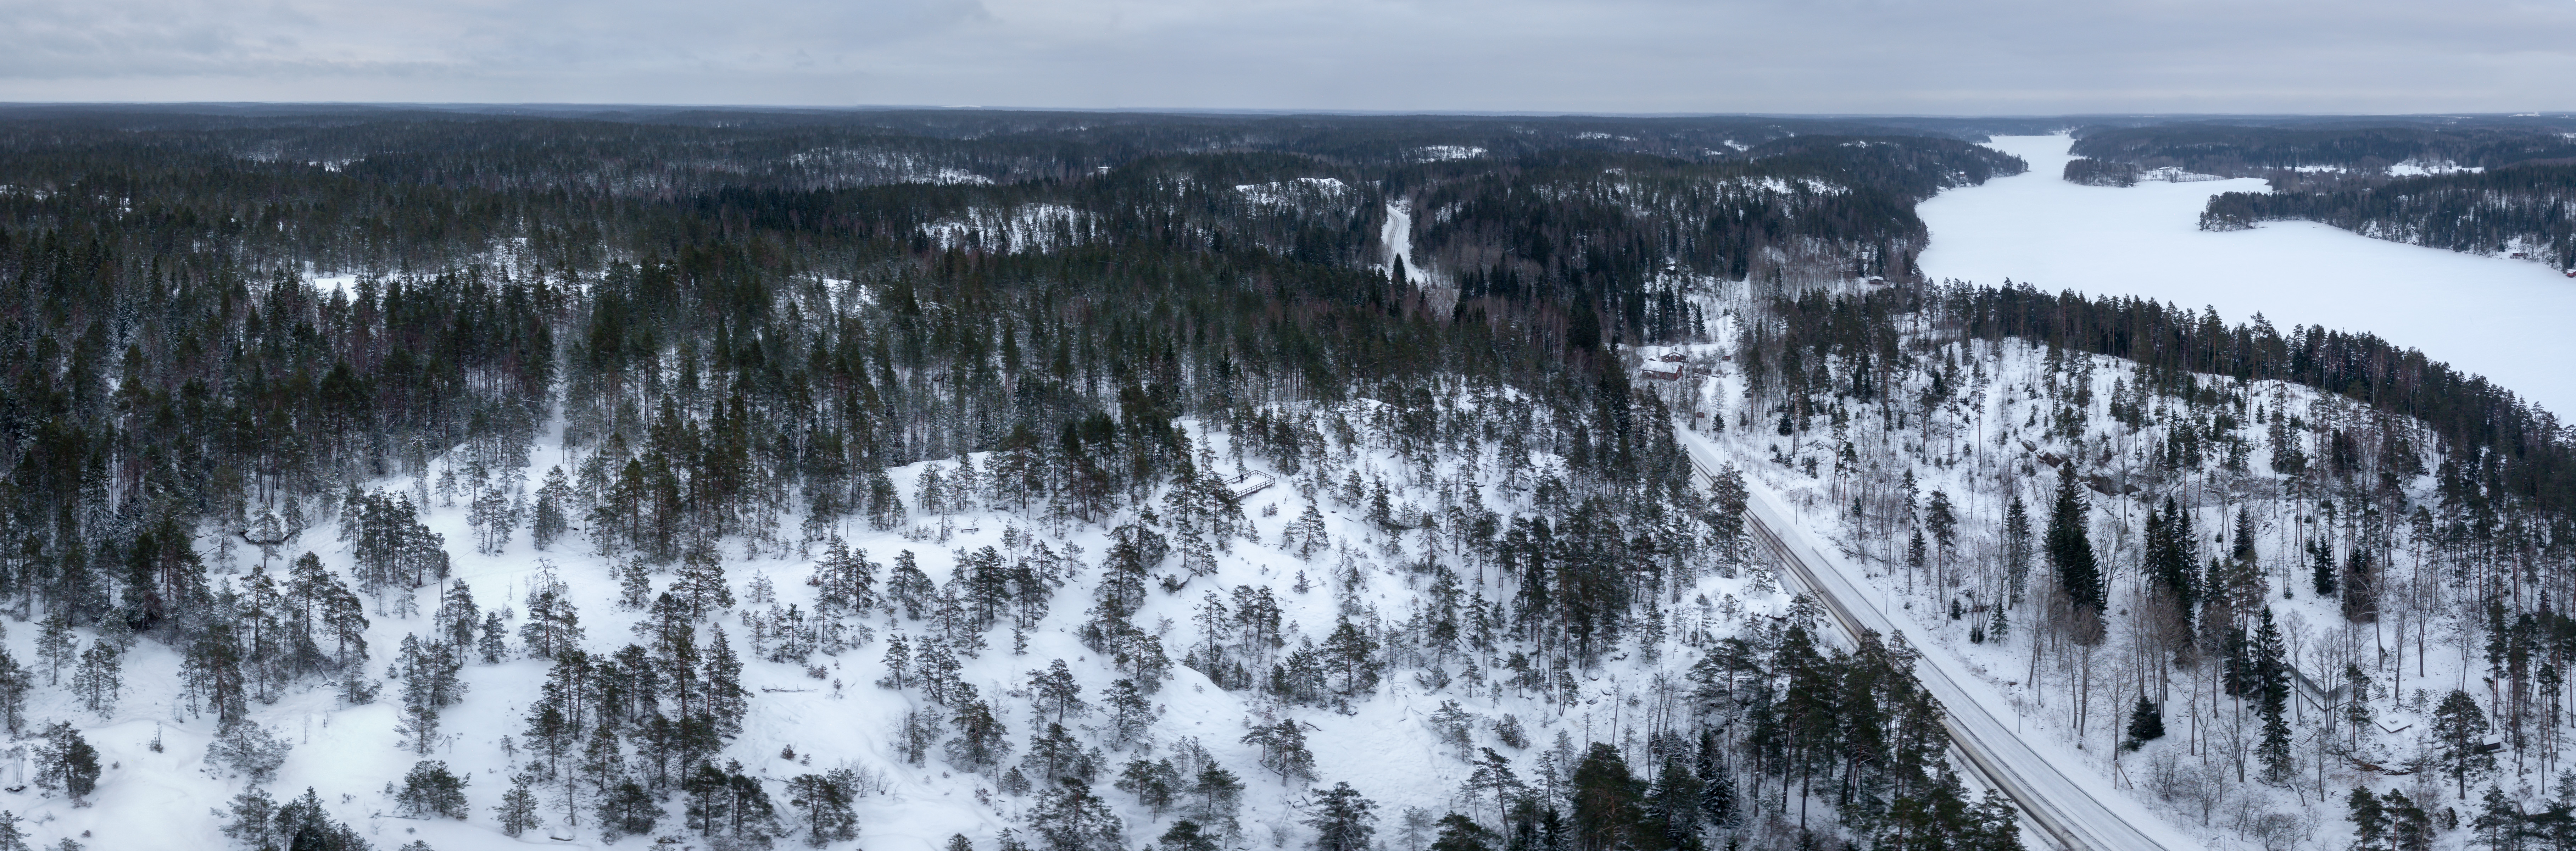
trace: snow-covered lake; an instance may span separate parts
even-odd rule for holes
[[[2083,187],[2060,179],[2071,139],[2061,136],[1996,137],[1989,146],[2029,160],[2030,172],[1943,194],[1919,206],[1933,238],[1918,262],[1930,276],[1997,284],[2008,278],[2049,289],[2150,297],[2192,308],[2211,306],[2231,322],[2261,313],[2285,333],[2296,323],[2369,331],[2495,381],[2563,417],[2576,407],[2576,343],[2576,281],[2533,262],[2474,256],[2377,240],[2312,222],[2278,222],[2247,231],[2216,233],[2197,230],[2198,216],[2209,196],[2226,191],[2266,191],[2256,179],[2144,184],[2131,188]]]

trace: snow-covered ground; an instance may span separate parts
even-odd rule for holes
[[[1177,661],[1199,639],[1191,618],[1204,592],[1248,585],[1274,588],[1292,646],[1330,631],[1345,600],[1382,624],[1411,616],[1427,579],[1403,570],[1372,525],[1328,496],[1320,501],[1338,550],[1303,560],[1275,545],[1309,500],[1300,493],[1314,481],[1278,474],[1277,485],[1243,500],[1262,543],[1237,541],[1213,572],[1172,593],[1154,589],[1133,622],[1166,636],[1174,677],[1150,696],[1159,712],[1151,750],[1111,751],[1096,791],[1121,815],[1129,848],[1154,841],[1178,815],[1156,816],[1110,784],[1126,760],[1194,738],[1246,784],[1236,848],[1302,845],[1306,782],[1284,785],[1257,765],[1257,747],[1241,742],[1248,721],[1294,718],[1306,725],[1321,785],[1347,781],[1381,806],[1380,836],[1401,832],[1406,810],[1472,810],[1460,787],[1472,769],[1426,721],[1449,700],[1475,716],[1472,745],[1504,751],[1527,776],[1559,736],[1638,747],[1643,724],[1682,698],[1676,684],[1694,659],[1681,638],[1696,631],[1721,637],[1788,604],[1767,574],[1701,578],[1694,595],[1724,606],[1673,606],[1670,648],[1652,661],[1622,655],[1589,672],[1582,706],[1523,696],[1509,687],[1429,686],[1403,668],[1344,710],[1286,705],[1254,690],[1228,692]],[[403,747],[394,688],[369,705],[342,705],[328,684],[302,683],[276,704],[253,703],[248,717],[294,747],[270,789],[281,801],[315,787],[330,812],[386,851],[416,840],[443,851],[516,846],[602,848],[591,812],[571,826],[550,798],[544,825],[514,840],[498,832],[491,809],[529,753],[505,754],[503,739],[521,734],[549,667],[543,659],[465,666],[466,698],[444,712],[438,745],[425,757]],[[847,765],[862,775],[859,846],[876,851],[933,851],[961,832],[983,847],[1018,820],[1035,798],[995,793],[993,778],[954,767],[936,754],[917,767],[899,757],[894,727],[908,709],[932,708],[916,692],[879,688],[887,635],[932,633],[924,621],[868,617],[873,640],[837,656],[813,655],[823,674],[760,658],[735,611],[716,618],[744,659],[743,686],[754,691],[743,735],[723,752],[770,788],[792,828],[781,786],[791,777]],[[125,694],[108,718],[81,711],[67,688],[38,687],[26,711],[32,725],[68,719],[83,729],[106,770],[87,807],[25,784],[33,765],[0,758],[0,784],[23,787],[0,798],[38,840],[75,836],[92,848],[226,848],[221,810],[245,782],[201,764],[216,723],[177,708],[179,655],[155,640],[140,640],[125,660]],[[914,515],[905,532],[875,532],[852,520],[839,530],[882,568],[900,551],[912,550],[933,580],[945,582],[958,555],[982,546],[1005,547],[1006,529],[1037,535],[1081,563],[1020,656],[1001,632],[979,657],[964,659],[963,679],[994,699],[1016,752],[1031,732],[1026,700],[1011,696],[1032,670],[1065,659],[1092,701],[1116,674],[1072,633],[1085,618],[1108,539],[1101,526],[1048,536],[1012,512],[979,510],[948,516]],[[529,584],[548,570],[568,584],[593,652],[625,645],[642,614],[617,607],[616,558],[599,557],[577,533],[545,552],[534,551],[523,528],[498,555],[478,554],[463,501],[422,512],[455,564],[449,582],[466,581],[483,609],[526,608]],[[419,759],[442,760],[467,780],[468,820],[398,818],[386,789]],[[781,605],[814,606],[813,558],[769,553],[748,557],[728,541],[723,568],[745,611],[752,583],[766,576]],[[1414,481],[1410,464],[1364,439],[1340,466],[1386,475],[1398,499],[1433,501],[1433,483]],[[387,614],[369,600],[371,673],[381,671],[404,635],[429,631],[428,617]],[[275,575],[306,550],[343,572],[351,559],[332,522],[310,527],[266,566]],[[213,581],[239,582],[261,553],[239,546],[229,565],[202,539]],[[568,460],[556,434],[541,438],[525,474],[531,482]],[[35,625],[8,622],[0,640],[20,660],[35,660]],[[1464,574],[1467,591],[1495,601],[1512,593],[1497,569]],[[1529,747],[1505,746],[1491,728],[1508,713],[1528,726]],[[1476,479],[1504,462],[1453,458],[1443,472]],[[901,492],[913,495],[924,467],[949,459],[890,470]],[[1188,423],[1215,455],[1231,455],[1229,436]],[[656,835],[696,837],[677,824],[682,804],[672,801]],[[1492,510],[1526,508],[1494,487],[1481,497]],[[444,582],[419,590],[423,612],[435,607]],[[409,476],[375,484],[417,494]],[[1095,742],[1097,716],[1075,733]],[[1256,461],[1221,467],[1278,472]],[[1562,462],[1542,453],[1542,469]]]
[[[2564,333],[2565,324],[2576,317],[2576,282],[2535,263],[2469,255],[2373,239],[2313,222],[2280,222],[2238,232],[2199,231],[2197,219],[2209,196],[2230,191],[2267,191],[2257,179],[2173,183],[2147,182],[2131,188],[2083,187],[2060,179],[2071,139],[2062,136],[1996,137],[1989,145],[2030,161],[2030,172],[1945,192],[1919,206],[1933,238],[1918,262],[1928,275],[1997,285],[2007,278],[2052,290],[2073,289],[2096,294],[2145,296],[2194,308],[2208,305],[2232,322],[2260,313],[2285,332],[2295,323],[2367,331],[2487,377],[2555,412],[2576,411],[2576,375],[2564,368],[2576,359],[2576,336]]]

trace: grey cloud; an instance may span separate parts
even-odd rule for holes
[[[149,0],[0,0],[0,98],[20,100],[358,100],[805,104],[968,104],[1036,106],[1627,111],[2048,112],[2095,111],[2477,111],[2575,108],[2576,3],[2483,0],[2446,4],[2269,0],[2068,3],[2033,0],[1774,0],[1546,2],[1535,0],[892,0],[888,2],[607,0],[373,3],[327,0],[210,4]]]

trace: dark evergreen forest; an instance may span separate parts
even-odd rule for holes
[[[0,602],[62,636],[95,630],[102,648],[155,640],[186,654],[184,712],[217,716],[254,756],[265,734],[233,722],[298,685],[329,684],[350,704],[372,701],[366,612],[417,615],[413,591],[447,577],[447,543],[416,519],[431,503],[468,505],[480,552],[498,552],[522,526],[540,549],[568,540],[632,563],[634,589],[672,570],[671,593],[620,603],[651,611],[649,644],[592,653],[559,579],[532,586],[518,641],[554,667],[524,737],[544,759],[501,800],[506,831],[537,824],[537,787],[649,829],[661,798],[686,798],[691,830],[734,839],[770,815],[767,793],[717,758],[744,718],[741,662],[720,631],[701,644],[695,623],[734,605],[719,552],[832,551],[815,579],[838,605],[769,658],[842,648],[841,615],[875,608],[874,563],[837,550],[842,523],[894,530],[947,497],[897,494],[887,467],[995,452],[955,500],[994,500],[1056,530],[1156,514],[1222,542],[1232,504],[1176,423],[1193,417],[1292,475],[1348,425],[1313,408],[1367,398],[1408,457],[1492,444],[1565,456],[1568,478],[1540,483],[1533,517],[1452,516],[1461,551],[1502,568],[1520,596],[1466,614],[1518,690],[1563,694],[1628,629],[1662,629],[1656,591],[1679,586],[1710,542],[1732,554],[1735,504],[1697,492],[1658,399],[1632,388],[1614,346],[1708,338],[1693,281],[1750,280],[1773,288],[1867,276],[1906,282],[1927,234],[1912,205],[1941,189],[2020,171],[2020,161],[1933,131],[1804,120],[1164,116],[990,113],[696,113],[523,116],[369,110],[296,112],[54,109],[0,115],[0,471]],[[1703,711],[1659,733],[1640,767],[1606,744],[1563,759],[1571,786],[1538,793],[1495,767],[1497,835],[1467,823],[1462,841],[1526,848],[1690,848],[1721,840],[1761,807],[1870,834],[1936,847],[2012,848],[2009,810],[1972,797],[1943,766],[1936,710],[1910,682],[1903,648],[1820,648],[1806,622],[1741,637],[1698,675]],[[949,625],[921,650],[934,702],[957,711],[951,763],[991,768],[1001,726],[979,700],[941,684],[935,659],[975,653],[982,629],[1041,618],[1054,566],[952,585],[937,597],[905,552],[886,582],[884,608]],[[462,665],[513,655],[501,615],[445,582],[431,634],[391,648],[408,746],[427,756]],[[1323,647],[1288,653],[1265,675],[1212,646],[1184,660],[1226,687],[1261,688],[1294,705],[1347,699],[1375,658],[1446,660],[1420,635],[1387,650],[1346,620]],[[1127,621],[1165,537],[1121,524],[1087,642],[1154,685],[1161,643]],[[253,788],[233,808],[245,844],[278,830],[358,841],[308,800],[277,805]],[[345,577],[306,554],[271,580],[266,559],[303,530],[335,519],[354,559]],[[817,844],[847,836],[830,807],[849,778],[809,774],[795,781]],[[425,760],[402,792],[408,809],[463,813],[457,777]],[[584,793],[576,756],[630,747],[643,773]],[[82,670],[91,708],[105,715],[117,692],[112,654]],[[1390,210],[1412,216],[1416,266],[1386,262]],[[1071,783],[1044,800],[1077,826],[1098,800]],[[581,459],[532,483],[517,473],[546,451]],[[233,547],[262,551],[259,573],[220,576]],[[1503,665],[1495,636],[1541,655]],[[1379,483],[1374,522],[1400,530]]]

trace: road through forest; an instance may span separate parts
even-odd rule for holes
[[[1958,665],[1912,629],[1903,628],[1872,604],[1856,569],[1815,542],[1796,519],[1779,508],[1765,487],[1748,479],[1747,527],[1750,534],[1778,557],[1791,581],[1815,594],[1828,613],[1848,635],[1865,630],[1883,635],[1902,634],[1916,648],[1926,648],[1914,673],[1944,710],[1944,723],[1965,763],[1991,786],[2002,791],[2023,810],[2027,824],[2051,844],[2072,851],[2186,851],[2189,843],[2157,840],[2168,831],[2160,825],[2139,826],[2132,821],[2150,818],[2133,806],[2106,806],[2100,794],[2066,774],[2000,719],[2010,714],[2009,708],[1990,707],[1961,683],[1971,681]],[[1676,435],[1703,476],[1724,464],[1725,455],[1702,436],[1676,424]]]

